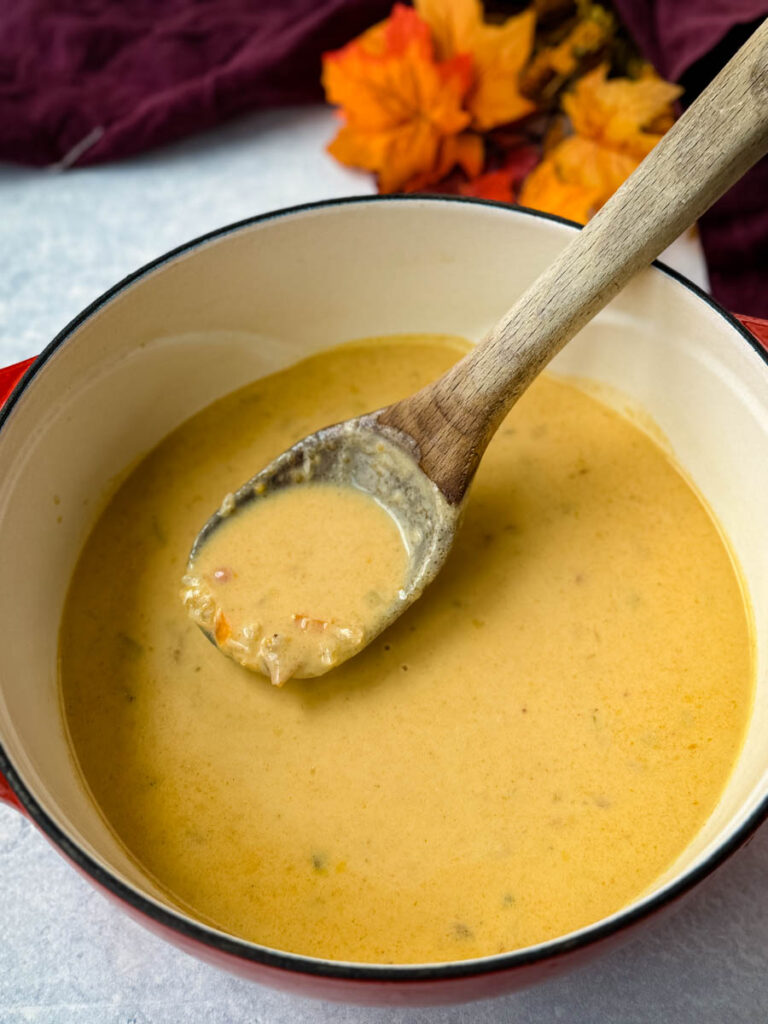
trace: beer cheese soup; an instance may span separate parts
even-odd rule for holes
[[[382,963],[450,961],[515,949],[568,932],[618,910],[647,890],[689,843],[716,805],[740,749],[752,701],[753,661],[750,624],[737,573],[715,522],[663,449],[638,427],[575,386],[544,375],[525,394],[492,441],[478,472],[455,547],[438,579],[400,619],[359,654],[323,676],[274,686],[222,654],[190,619],[178,594],[196,530],[224,495],[309,431],[391,403],[439,376],[463,353],[461,342],[443,337],[403,337],[356,343],[324,352],[223,398],[184,423],[138,464],[105,508],[82,552],[65,606],[60,641],[61,694],[74,754],[102,815],[133,857],[179,907],[212,926],[270,947],[325,958]],[[398,567],[387,560],[391,524],[353,507],[355,496],[316,493],[318,519],[337,518],[343,530],[323,556],[353,573],[363,559],[381,560],[382,588]],[[305,558],[316,556],[317,526],[305,519],[293,536],[287,511],[282,523],[270,523],[282,551],[263,567],[264,586],[291,596]],[[284,614],[342,621],[343,595],[327,587],[311,608],[285,602]]]

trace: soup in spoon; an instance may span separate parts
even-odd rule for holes
[[[261,672],[279,686],[291,677],[313,677],[326,672],[362,646],[388,616],[405,581],[408,567],[408,548],[397,523],[370,495],[347,486],[318,483],[281,490],[251,502],[245,511],[219,525],[191,561],[184,579],[183,601],[192,618],[224,652],[246,668]]]

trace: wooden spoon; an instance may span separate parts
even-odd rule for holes
[[[245,505],[279,488],[320,481],[349,484],[370,493],[398,522],[409,543],[410,572],[397,600],[366,630],[360,642],[335,662],[355,653],[403,612],[438,574],[453,543],[467,491],[489,440],[523,391],[570,338],[602,309],[639,269],[644,268],[768,150],[768,19],[684,114],[610,200],[519,299],[478,346],[437,381],[413,395],[386,408],[319,431],[304,438],[241,487],[203,527],[190,554],[189,573],[193,574],[195,559],[211,533]]]

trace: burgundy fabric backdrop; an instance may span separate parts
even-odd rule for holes
[[[391,0],[0,0],[0,159],[47,166],[61,160],[89,136],[100,135],[75,161],[81,165],[120,158],[212,126],[234,115],[264,107],[321,100],[320,53],[343,44],[389,12]]]
[[[247,110],[322,99],[319,83],[320,53],[343,44],[389,11],[391,0],[0,0],[0,159],[38,165],[81,165],[122,158],[213,125]],[[683,82],[689,102],[768,11],[768,0],[615,0],[615,6],[640,46],[664,77]],[[701,233],[715,296],[738,312],[768,317],[768,161],[763,161],[701,220]]]
[[[768,0],[614,0],[614,4],[634,39],[662,76],[685,86],[683,104],[690,103],[740,46],[768,12]],[[699,227],[708,267],[712,292],[725,306],[737,312],[768,318],[768,158],[764,158],[699,220]]]

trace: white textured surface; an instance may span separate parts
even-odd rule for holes
[[[344,1022],[431,1022],[487,1024],[563,1021],[569,1024],[656,1024],[757,1024],[768,1019],[768,829],[720,870],[675,916],[652,927],[628,946],[563,979],[503,999],[449,1010],[361,1010],[296,999],[224,975],[182,954],[142,930],[89,887],[26,821],[12,810],[0,806],[0,1023],[83,1024],[204,1024]],[[317,110],[263,115],[128,163],[59,175],[0,166],[0,365],[34,354],[84,305],[137,266],[191,237],[228,222],[283,205],[370,190],[368,179],[345,172],[324,156],[321,146],[332,130],[328,112]],[[701,283],[705,278],[698,248],[688,240],[677,244],[667,259]]]

